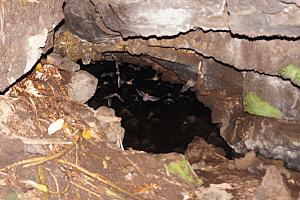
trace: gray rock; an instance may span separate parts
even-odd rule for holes
[[[229,14],[229,22],[230,30],[234,33],[242,35],[246,35],[251,37],[262,36],[271,36],[278,35],[276,36],[300,37],[300,29],[299,25],[300,17],[300,12],[299,1],[291,0],[287,1],[275,0],[228,0],[227,2]]]
[[[140,0],[126,0],[128,1],[114,0],[105,1],[99,0],[86,1],[78,0],[71,0],[66,4],[65,11],[67,24],[75,33],[91,42],[99,42],[104,40],[111,36],[121,33],[123,37],[134,36],[150,36],[154,35],[159,36],[177,35],[179,33],[199,28],[206,30],[228,30],[228,17],[226,4],[226,0],[213,0],[209,1],[203,0],[167,0],[163,1],[157,0],[148,1]]]
[[[125,130],[121,125],[121,118],[115,116],[115,112],[112,108],[108,108],[108,107],[103,106],[98,108],[95,112],[94,116],[99,120],[107,139],[110,143],[123,150],[124,150],[123,146],[123,142],[125,131]]]
[[[74,73],[71,73],[71,80],[69,84],[67,85],[68,93],[71,99],[80,103],[84,103],[88,101],[94,94],[97,88],[98,80],[97,78],[85,71],[84,71],[81,70]]]
[[[63,0],[45,0],[41,1],[0,1],[0,58],[0,91],[4,90],[24,74],[31,70],[34,65],[41,55],[41,53],[46,52],[49,48],[48,44],[52,42],[51,33],[48,38],[48,33],[53,31],[54,28],[63,18],[62,8]]]
[[[246,72],[248,73],[244,73],[245,80],[244,81],[244,95],[253,92],[271,105],[278,109],[282,113],[281,119],[290,120],[300,120],[300,92],[298,88],[289,81],[283,80],[278,77],[269,76],[251,72]]]
[[[57,53],[52,53],[48,55],[47,56],[47,63],[49,63],[54,65],[61,70],[67,71],[70,72],[75,72],[79,70],[80,69],[80,65],[73,61],[67,57],[63,57],[63,56]]]

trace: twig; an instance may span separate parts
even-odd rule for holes
[[[72,181],[70,181],[70,183],[83,190],[98,197],[99,198],[101,198],[101,195],[94,192],[84,187],[79,185]]]
[[[145,178],[145,175],[136,164],[132,161],[126,156],[124,157],[131,163],[134,168],[136,168],[137,172],[138,170]]]
[[[39,165],[37,171],[38,169],[38,175],[39,183],[43,185],[47,188],[47,191],[43,191],[43,199],[45,200],[49,200],[50,198],[49,187],[47,181],[46,174],[46,170],[44,165]]]
[[[64,155],[68,153],[70,151],[76,146],[79,139],[79,135],[75,135],[75,140],[72,145],[68,148],[62,151],[52,155],[48,156],[40,157],[42,158],[38,161],[24,165],[23,168],[31,167],[34,166],[39,165],[48,161],[49,161],[59,158]]]
[[[67,161],[65,160],[59,159],[55,161],[61,164],[67,165],[72,168],[77,170],[86,175],[96,179],[97,180],[102,183],[116,190],[117,191],[122,193],[136,200],[145,200],[145,199],[136,195],[131,192],[130,192],[125,189],[124,189],[112,182],[108,179],[100,175],[101,174],[91,172],[86,169],[75,164]]]
[[[50,161],[58,158],[66,154],[71,150],[72,150],[77,143],[79,139],[79,135],[76,135],[74,140],[73,145],[66,149],[55,154],[47,156],[44,156],[27,159],[16,162],[12,164],[6,166],[0,169],[0,172],[2,172],[6,170],[20,166],[24,167],[22,168],[30,167],[34,166],[39,165],[48,161]]]
[[[14,135],[13,134],[11,138],[14,139],[14,138],[22,140],[22,141],[24,144],[37,145],[45,145],[52,144],[69,145],[74,143],[71,141],[67,141],[60,139],[42,139],[36,138],[34,139],[21,136]]]

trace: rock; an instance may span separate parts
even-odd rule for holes
[[[190,163],[200,163],[200,165],[202,165],[201,162],[208,162],[212,160],[214,160],[214,163],[212,164],[217,165],[223,163],[227,161],[227,159],[221,155],[213,145],[209,144],[208,144],[201,138],[197,136],[195,136],[195,137],[191,143],[188,146],[186,150],[185,155]],[[199,149],[202,149],[200,152]]]
[[[64,57],[59,54],[55,53],[50,53],[52,54],[47,55],[47,63],[50,64],[51,64],[57,67],[60,67],[61,64],[64,58]]]
[[[61,70],[67,71],[70,72],[75,72],[79,70],[80,69],[80,65],[66,57],[64,57],[59,54],[55,53],[51,53],[50,55],[47,55],[47,63],[54,65],[60,69]]]
[[[79,70],[80,69],[80,65],[74,62],[69,59],[64,57],[60,66],[59,65],[59,69],[71,72],[75,72]]]
[[[300,20],[300,14],[299,1],[289,1],[267,0],[228,0],[227,3],[229,15],[229,24],[230,28],[233,33],[243,35],[247,35],[251,37],[264,36],[271,36],[276,35],[292,37],[299,37],[300,30],[298,21]]]
[[[298,121],[300,118],[300,102],[299,98],[300,94],[299,89],[293,84],[289,81],[282,80],[281,78],[263,75],[251,72],[244,74],[245,78],[244,83],[244,97],[251,92],[258,96],[269,104],[274,108],[278,110],[280,116],[277,116],[281,119],[288,120],[293,120]],[[284,98],[288,96],[290,98]]]
[[[115,111],[111,108],[107,108],[109,107],[102,106],[96,110],[94,116],[99,120],[104,132],[106,136],[108,141],[113,144],[117,147],[123,150],[123,139],[124,137],[125,129],[121,127],[121,118],[115,116]]]
[[[250,40],[233,36],[229,33],[225,32],[206,32],[198,30],[199,31],[192,31],[186,34],[180,35],[174,39],[152,39],[147,42],[147,46],[156,46],[183,49],[191,49],[206,57],[212,57],[216,60],[234,67],[241,70],[253,70],[264,74],[275,75],[279,75],[279,71],[285,66],[292,64],[300,66],[299,51],[298,47],[300,44],[300,40],[286,40],[278,39],[266,40],[256,39]],[[274,59],[274,55],[276,55],[276,59]]]
[[[9,118],[13,116],[13,110],[12,101],[8,98],[6,96],[2,96],[1,94],[0,99],[0,122],[2,123],[6,123]]]
[[[145,1],[141,0],[133,1],[127,1],[111,0],[106,2],[99,0],[88,1],[76,0],[72,0],[67,2],[65,9],[66,18],[66,22],[73,32],[85,39],[89,41],[98,43],[102,40],[114,35],[119,35],[116,33],[121,33],[123,37],[134,36],[149,36],[154,35],[159,36],[176,35],[181,32],[186,32],[193,29],[200,28],[207,30],[213,29],[228,30],[228,16],[225,0],[215,0],[211,1],[201,0],[166,0],[162,2],[159,0]],[[101,18],[103,20],[96,20]]]
[[[289,190],[287,186],[284,184],[282,176],[279,170],[274,166],[269,166],[266,171],[265,177],[264,175],[261,185],[257,188],[256,194],[254,199],[257,200],[292,200],[291,195]]]
[[[1,12],[0,17],[0,58],[0,91],[4,90],[24,74],[31,70],[34,65],[41,55],[41,53],[45,53],[51,47],[53,32],[57,24],[63,19],[62,7],[64,0],[44,0],[42,1],[0,1],[0,8]]]
[[[83,71],[81,70],[71,74],[71,79],[69,84],[67,85],[68,93],[71,99],[80,103],[84,103],[88,101],[94,94],[97,88],[98,80],[97,78],[85,71]]]
[[[24,153],[24,146],[21,140],[12,138],[4,137],[1,134],[0,137],[0,155],[1,159],[0,168],[12,163],[17,160],[22,153]]]
[[[236,168],[241,169],[248,169],[252,167],[256,167],[260,162],[256,157],[256,153],[253,151],[246,153],[244,157],[242,158],[236,159],[234,160],[235,166]]]
[[[297,20],[298,6],[297,1],[279,1],[275,0],[255,1],[231,1],[227,4],[229,13],[229,28],[241,35],[232,34],[228,31],[205,31],[204,25],[195,25],[203,28],[183,33],[175,37],[157,38],[153,37],[140,39],[139,35],[146,35],[151,32],[154,36],[173,34],[175,30],[167,26],[156,31],[156,27],[140,30],[138,26],[142,24],[146,26],[155,23],[160,26],[159,22],[149,21],[147,17],[141,22],[137,20],[133,23],[130,19],[139,19],[138,16],[132,16],[128,11],[137,10],[148,3],[139,0],[131,2],[133,6],[129,8],[126,1],[109,0],[113,5],[109,7],[108,2],[93,0],[94,5],[90,2],[84,3],[86,7],[79,16],[75,15],[79,1],[73,0],[66,4],[67,20],[72,32],[84,38],[82,39],[69,33],[62,33],[63,37],[58,39],[57,50],[75,60],[87,57],[91,60],[99,60],[104,53],[124,51],[124,45],[128,53],[133,57],[138,55],[151,64],[155,63],[161,67],[167,69],[166,74],[174,73],[174,77],[180,81],[187,81],[195,75],[199,76],[194,87],[198,100],[202,102],[212,110],[212,122],[221,125],[220,133],[230,146],[240,153],[245,153],[250,150],[254,150],[265,156],[284,160],[288,166],[299,168],[300,164],[299,145],[299,138],[297,134],[299,127],[299,94],[297,86],[300,66],[299,51],[300,40],[294,37],[298,32],[297,22],[286,23],[287,16],[294,16]],[[201,12],[206,14],[203,20],[212,19],[209,11],[215,12],[216,16],[223,18],[217,11],[221,11],[223,1],[210,1],[211,5],[203,3]],[[117,35],[104,34],[108,31],[90,16],[102,16],[107,27],[118,32],[124,36],[136,36],[125,40]],[[196,2],[191,0],[182,2],[182,9],[193,10],[188,4],[192,4]],[[241,30],[243,20],[249,20],[248,24],[256,23],[253,29],[251,26]],[[149,10],[157,5],[155,0],[149,4]],[[175,32],[186,30],[179,25]],[[174,9],[174,2],[165,1]],[[248,97],[253,100],[249,110]],[[108,43],[94,44],[105,39]],[[272,24],[265,23],[269,17]],[[137,29],[132,29],[131,24],[136,25]],[[84,19],[90,22],[84,25]],[[99,12],[96,14],[92,7]],[[190,14],[197,16],[197,12]],[[254,15],[253,21],[249,18]],[[165,9],[163,4],[160,9]],[[208,29],[214,29],[210,25]],[[101,28],[101,32],[96,31]]]
[[[211,184],[210,187],[206,188],[202,187],[197,188],[195,192],[196,196],[197,196],[197,200],[229,200],[233,199],[233,195],[232,194],[227,192],[225,189],[221,189],[216,186],[217,185]]]

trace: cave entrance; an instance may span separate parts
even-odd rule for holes
[[[182,84],[172,84],[162,79],[162,74],[152,69],[151,66],[142,66],[137,64],[123,63],[115,61],[101,61],[93,64],[85,65],[81,64],[81,68],[87,71],[98,78],[98,88],[93,97],[86,103],[91,107],[95,109],[101,106],[105,106],[113,108],[118,116],[122,117],[122,126],[126,129],[123,145],[125,149],[131,148],[137,150],[141,150],[153,153],[166,153],[171,152],[184,153],[188,144],[192,142],[193,138],[197,136],[204,138],[207,142],[223,149],[227,157],[231,157],[232,151],[219,134],[218,126],[211,122],[211,111],[196,99],[195,93]]]

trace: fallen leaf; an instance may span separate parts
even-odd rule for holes
[[[91,140],[92,139],[94,134],[92,130],[84,130],[82,133],[82,137],[86,139],[87,140]]]
[[[64,123],[64,119],[61,118],[55,121],[51,124],[49,125],[48,130],[48,134],[51,135],[58,131],[63,127]]]

